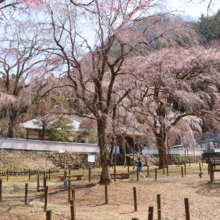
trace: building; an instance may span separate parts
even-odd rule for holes
[[[27,135],[26,136],[27,139],[37,140],[41,140],[43,139],[42,137],[43,123],[45,126],[46,130],[50,129],[52,123],[53,123],[58,119],[54,119],[47,123],[40,118],[36,119],[34,119],[21,124],[26,130]],[[72,120],[72,123],[68,124],[69,125],[73,125],[74,127],[73,131],[74,131],[78,132],[79,130],[80,125],[82,121],[77,118],[73,116],[65,116]],[[48,140],[49,139],[46,133],[45,136],[44,140]]]

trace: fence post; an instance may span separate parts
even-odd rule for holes
[[[157,196],[157,201],[158,215],[158,220],[162,219],[161,218],[161,196],[159,193]]]
[[[68,180],[68,202],[70,202],[71,192],[71,180]]]
[[[45,198],[44,211],[45,213],[47,210],[48,196],[49,187],[47,186],[46,186],[45,190],[44,194],[45,192]]]
[[[7,168],[7,182],[9,178],[9,170]]]
[[[52,220],[52,210],[48,210],[47,212],[46,210],[46,220]]]
[[[147,166],[147,175],[149,178],[149,166]]]
[[[183,166],[181,166],[181,170],[182,176],[183,178]]]
[[[49,180],[51,180],[51,170],[49,168]],[[52,211],[51,210],[51,212],[52,212]],[[51,215],[52,215],[52,214],[51,213]],[[51,218],[52,218],[52,217],[51,216]]]
[[[2,179],[0,179],[0,203],[2,200]]]
[[[134,210],[137,211],[137,200],[136,187],[133,187],[134,203]]]
[[[188,198],[186,198],[184,199],[185,205],[185,210],[186,216],[186,220],[190,220],[190,216],[189,207],[189,203]]]
[[[139,171],[137,167],[137,181],[139,181]]]
[[[114,182],[116,182],[116,168],[114,168]]]
[[[91,182],[91,168],[89,168],[89,182]]]
[[[28,205],[28,183],[26,183],[25,186],[25,205]]]
[[[157,168],[155,168],[155,180],[157,180]]]
[[[109,182],[105,181],[105,204],[108,204],[108,183]]]
[[[199,163],[199,164],[200,174],[201,172],[201,163]]]
[[[72,190],[72,200],[75,200],[75,190]]]
[[[153,206],[151,206],[150,208],[149,206],[148,215],[148,220],[153,220]]]
[[[37,176],[37,192],[39,192],[40,183],[39,180],[39,173]]]
[[[75,200],[70,200],[70,206],[71,216],[71,220],[76,220],[76,211],[75,204]]]
[[[29,182],[31,178],[31,169],[29,169]]]
[[[44,188],[46,188],[46,177],[44,177]],[[44,176],[45,176],[45,175],[44,174]]]
[[[167,176],[169,176],[169,165],[167,165]]]

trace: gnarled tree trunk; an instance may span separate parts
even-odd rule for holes
[[[111,163],[110,157],[106,141],[106,118],[103,116],[102,116],[97,119],[98,141],[98,143],[100,151],[100,161],[102,169],[100,183],[105,183],[106,181],[110,182],[110,175],[109,166]]]

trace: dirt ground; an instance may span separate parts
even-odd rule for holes
[[[162,219],[171,220],[181,220],[185,219],[185,213],[184,198],[189,198],[189,204],[191,220],[216,220],[220,219],[220,173],[215,176],[216,181],[210,183],[207,171],[207,163],[202,166],[203,177],[200,179],[198,175],[199,171],[199,164],[192,164],[187,166],[186,174],[182,179],[180,166],[169,166],[169,177],[162,170],[158,170],[158,176],[156,181],[154,175],[155,167],[150,167],[150,176],[137,182],[136,175],[136,171],[130,167],[131,174],[129,179],[117,179],[116,183],[113,181],[108,187],[108,200],[109,204],[105,204],[105,186],[98,184],[100,173],[100,169],[92,169],[92,180],[90,184],[88,181],[88,170],[72,170],[71,174],[78,174],[82,173],[84,175],[82,180],[72,180],[72,187],[76,192],[76,218],[79,220],[113,220],[117,219],[122,220],[130,220],[135,217],[140,219],[148,219],[148,210],[149,206],[154,206],[154,219],[157,219],[157,194],[161,194],[162,214]],[[31,181],[28,180],[28,176],[9,177],[8,183],[6,177],[2,177],[3,181],[3,200],[0,204],[0,219],[5,220],[37,220],[46,219],[46,215],[44,211],[44,197],[43,192],[36,192],[36,182],[37,176],[31,176]],[[48,210],[52,210],[53,220],[64,219],[70,219],[70,206],[68,202],[68,190],[58,178],[58,173],[51,174],[51,180],[47,182],[49,189],[49,193]],[[137,195],[138,211],[134,212],[133,191],[134,186],[137,190]],[[24,201],[25,183],[28,183],[28,205],[24,206]],[[127,172],[127,167],[117,167],[117,173],[122,172]],[[143,167],[143,173],[147,176],[147,168]],[[43,181],[43,174],[40,178],[42,187]],[[61,169],[60,173],[64,173]],[[112,174],[114,169],[111,169]]]

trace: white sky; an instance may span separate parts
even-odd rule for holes
[[[206,15],[207,15],[207,7],[209,3],[210,0],[205,0],[204,3],[198,3],[200,0],[194,0],[194,2],[198,2],[197,3],[190,3],[189,4],[190,0],[181,0],[183,1],[177,0],[172,0],[167,2],[170,2],[168,3],[171,10],[177,10],[180,12],[182,11],[184,15],[189,15],[193,17],[200,17],[202,13]],[[220,8],[220,1],[218,0],[214,0],[211,6],[211,10],[209,12],[209,16],[211,16],[217,12]],[[179,12],[178,14],[180,14]]]

